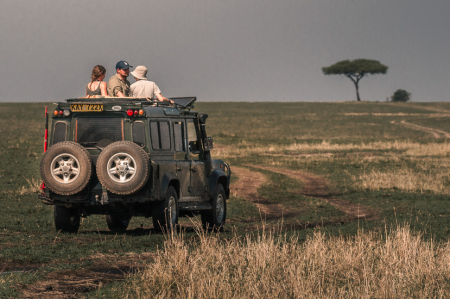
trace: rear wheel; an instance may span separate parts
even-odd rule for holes
[[[45,186],[54,192],[61,195],[72,195],[81,191],[86,187],[90,180],[92,172],[92,165],[90,156],[87,150],[80,145],[74,142],[60,142],[50,147],[50,148],[42,157],[40,165],[40,170],[41,176],[45,183]]]
[[[80,214],[77,208],[68,208],[64,206],[54,206],[54,216],[56,231],[64,233],[77,233],[80,225]]]
[[[113,215],[108,214],[107,216],[106,214],[106,220],[108,228],[112,231],[122,231],[126,230],[132,217],[127,215],[119,215],[111,214]]]
[[[218,184],[215,189],[213,198],[210,201],[212,208],[211,210],[206,210],[201,212],[201,217],[202,223],[205,229],[213,229],[217,231],[223,229],[223,225],[225,224],[226,216],[226,197],[224,189],[222,185]]]
[[[167,230],[171,230],[175,228],[178,222],[179,213],[178,200],[177,194],[175,188],[171,185],[166,192],[165,200],[156,202],[153,203],[152,212],[153,227],[158,231]]]

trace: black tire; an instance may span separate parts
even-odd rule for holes
[[[45,186],[55,193],[62,195],[73,195],[83,190],[90,181],[92,173],[92,165],[91,158],[88,151],[84,147],[77,143],[73,142],[60,142],[50,147],[41,159],[40,168],[41,177],[45,183]]]
[[[77,233],[80,225],[80,214],[77,208],[68,208],[64,206],[54,206],[54,214],[55,226],[57,231],[63,233]]]
[[[146,183],[150,175],[149,166],[149,158],[147,153],[135,143],[127,141],[118,141],[107,146],[100,154],[97,161],[96,168],[98,179],[107,190],[113,193],[121,195],[127,195],[132,194],[140,190]]]
[[[165,230],[169,231],[175,228],[178,223],[179,213],[179,209],[177,192],[173,186],[170,186],[166,193],[165,200],[161,201],[154,202],[152,208],[152,217],[153,225],[156,231],[161,231]]]
[[[226,195],[223,186],[219,183],[214,190],[213,197],[210,201],[212,208],[211,210],[207,210],[201,211],[201,218],[204,229],[212,229],[217,231],[222,230],[225,223],[227,210],[226,207]]]
[[[108,228],[112,231],[125,231],[127,228],[132,217],[127,215],[113,215],[107,214],[106,216],[106,220]]]

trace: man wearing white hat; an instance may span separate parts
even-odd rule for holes
[[[131,74],[135,79],[137,81],[130,86],[130,97],[148,98],[152,99],[156,96],[159,101],[167,101],[173,104],[173,101],[170,100],[161,95],[161,92],[158,86],[153,82],[148,80],[146,76],[148,71],[145,66],[137,66]]]

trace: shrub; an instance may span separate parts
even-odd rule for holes
[[[411,93],[407,92],[408,91],[401,89],[397,89],[391,97],[391,101],[394,102],[406,102],[410,100],[411,98]]]

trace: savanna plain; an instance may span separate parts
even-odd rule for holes
[[[228,161],[232,170],[231,194],[227,204],[227,222],[223,232],[202,231],[199,218],[182,218],[179,231],[169,234],[159,234],[154,231],[150,219],[133,217],[126,232],[110,233],[103,215],[83,218],[77,235],[57,233],[54,227],[53,208],[37,200],[40,185],[39,164],[43,152],[44,108],[52,103],[0,103],[0,298],[410,298],[447,297],[450,292],[450,175],[450,103],[370,103],[366,102],[318,103],[200,103],[194,109],[208,114],[207,131],[214,139],[213,157]]]

